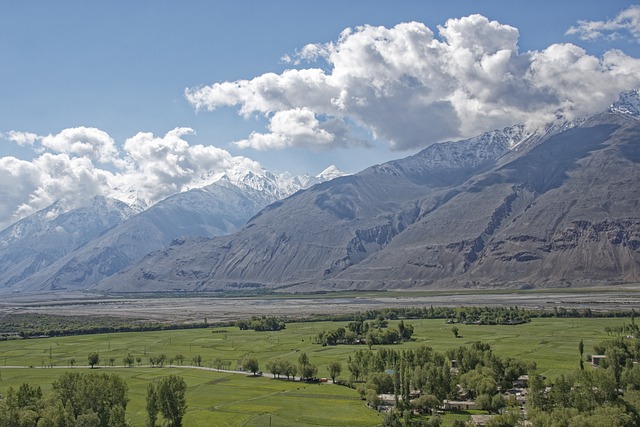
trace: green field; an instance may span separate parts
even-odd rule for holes
[[[122,357],[128,353],[142,358],[142,366],[130,368],[108,368],[108,372],[116,372],[124,377],[129,386],[130,401],[127,416],[133,425],[144,425],[146,387],[149,381],[173,373],[183,376],[188,384],[186,426],[231,425],[271,425],[275,426],[326,425],[376,425],[382,421],[375,411],[367,409],[354,390],[331,384],[312,384],[191,369],[184,367],[148,368],[148,357],[164,353],[169,358],[182,353],[186,366],[194,355],[202,355],[202,366],[211,367],[216,358],[230,361],[232,370],[245,355],[255,356],[263,367],[270,358],[279,357],[296,362],[300,352],[306,352],[312,362],[318,366],[320,377],[327,377],[326,363],[333,361],[343,361],[342,378],[349,378],[345,361],[349,355],[366,346],[321,346],[313,343],[314,336],[320,331],[345,326],[346,322],[289,323],[285,330],[277,332],[240,331],[237,327],[74,336],[66,337],[0,341],[0,393],[23,382],[42,385],[46,394],[51,388],[51,384],[65,369],[41,368],[52,364],[57,367],[67,366],[73,357],[79,365],[86,365],[89,352],[100,352],[101,364],[113,357],[116,365],[122,364]],[[414,341],[393,348],[406,348],[428,345],[439,351],[479,341],[489,343],[498,355],[518,357],[536,362],[540,372],[552,378],[561,373],[578,367],[578,342],[583,338],[586,353],[592,352],[593,345],[609,337],[604,331],[605,326],[621,325],[629,319],[599,318],[567,319],[546,318],[533,320],[527,324],[512,326],[459,325],[460,338],[454,338],[450,326],[443,320],[408,320],[415,328]],[[34,366],[30,369],[9,369],[2,366]]]

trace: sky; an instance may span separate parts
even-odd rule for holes
[[[374,164],[411,155],[436,142],[462,139],[520,122],[534,127],[558,117],[569,119],[604,110],[622,90],[640,86],[640,5],[619,0],[507,1],[285,1],[27,1],[0,1],[0,229],[61,198],[80,198],[139,186],[151,203],[188,187],[193,176],[212,170],[222,171],[238,164],[284,173],[316,175],[332,164],[351,174]]]

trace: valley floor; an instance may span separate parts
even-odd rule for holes
[[[89,293],[61,293],[14,295],[0,295],[0,314],[13,313],[31,313],[80,316],[84,315],[101,316],[112,316],[150,321],[193,322],[205,318],[210,322],[227,321],[259,316],[299,317],[350,313],[372,309],[403,307],[447,306],[451,307],[466,306],[517,306],[522,308],[549,310],[558,307],[569,309],[589,309],[597,311],[640,310],[640,286],[590,289],[558,289],[527,291],[449,291],[427,292],[412,291],[362,292],[298,295],[292,294],[239,297],[221,297],[200,294],[196,295],[140,296],[130,295],[124,296],[100,295]]]

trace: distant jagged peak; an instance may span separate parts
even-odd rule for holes
[[[495,159],[504,154],[535,132],[527,129],[523,124],[516,125],[483,133],[475,137],[457,141],[450,141],[434,144],[426,148],[412,158],[407,158],[403,162],[409,165],[418,162],[412,169],[419,166],[419,169],[437,170],[475,167],[487,161]]]
[[[320,174],[316,175],[316,178],[320,180],[327,181],[343,176],[348,175],[348,174],[344,172],[334,165],[331,165],[321,172]]]
[[[640,87],[635,88],[621,93],[617,101],[612,104],[609,108],[608,111],[612,113],[618,113],[640,118]]]

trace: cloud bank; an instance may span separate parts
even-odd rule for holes
[[[205,175],[227,171],[240,164],[245,168],[256,170],[262,167],[256,162],[244,157],[235,157],[226,151],[213,146],[192,145],[184,138],[194,132],[188,128],[177,128],[162,136],[155,136],[150,133],[140,133],[126,140],[121,151],[107,133],[95,128],[78,127],[66,129],[57,134],[42,136],[26,132],[12,131],[5,134],[4,139],[25,146],[31,146],[37,154],[33,160],[28,161],[9,156],[0,158],[0,230],[20,219],[59,200],[65,201],[69,204],[80,203],[96,195],[111,196],[130,203],[136,199],[143,203],[151,204],[171,195],[193,187],[194,181]]]
[[[599,58],[572,44],[554,44],[541,51],[518,52],[518,29],[476,14],[458,19],[451,19],[437,28],[438,34],[419,22],[400,23],[392,28],[365,26],[344,30],[335,42],[307,45],[294,55],[282,57],[293,67],[279,74],[267,73],[248,80],[227,81],[185,90],[185,98],[198,110],[213,110],[223,107],[237,107],[240,115],[248,118],[255,114],[265,115],[270,122],[264,132],[255,132],[234,144],[240,147],[262,150],[295,147],[318,149],[354,144],[356,129],[369,131],[371,137],[399,150],[422,148],[439,141],[470,137],[485,131],[520,123],[535,126],[552,121],[560,116],[568,120],[607,109],[621,91],[640,85],[640,60],[616,50],[609,51]],[[631,8],[621,14],[620,26],[632,21],[636,9]],[[325,61],[327,68],[299,68],[310,61]]]

